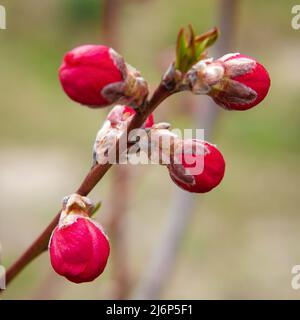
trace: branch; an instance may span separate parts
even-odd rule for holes
[[[36,258],[43,252],[47,250],[49,241],[53,230],[58,223],[60,214],[60,210],[51,222],[35,241],[31,245],[16,261],[7,271],[6,276],[6,285],[8,285],[30,262]],[[128,142],[128,138],[130,131],[141,127],[148,117],[155,109],[159,104],[174,92],[168,91],[162,83],[161,83],[156,90],[150,100],[146,105],[143,112],[137,112],[128,127],[114,147],[110,152],[110,154],[118,154],[126,151],[126,143],[124,151],[119,148],[125,145],[120,142],[126,138],[127,144],[128,149],[132,143]],[[102,178],[113,164],[107,163],[105,164],[98,164],[92,167],[76,192],[77,193],[82,196],[87,196]]]

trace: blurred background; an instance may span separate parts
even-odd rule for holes
[[[227,170],[222,185],[208,194],[192,196],[182,194],[171,181],[165,168],[157,166],[120,167],[109,172],[89,196],[95,201],[102,200],[103,204],[97,218],[106,228],[112,239],[111,249],[112,254],[104,274],[92,283],[76,285],[55,274],[50,265],[48,253],[45,253],[27,267],[12,283],[2,297],[7,299],[100,299],[145,297],[175,299],[300,299],[300,292],[291,288],[292,267],[300,263],[300,219],[299,210],[300,170],[300,89],[300,32],[291,28],[291,9],[295,1],[286,0],[274,1],[242,0],[238,1],[178,0],[43,0],[0,0],[7,13],[7,30],[0,30],[0,109],[0,239],[2,246],[2,263],[7,267],[25,250],[51,220],[60,207],[63,196],[75,191],[91,165],[91,149],[96,133],[109,109],[93,110],[82,107],[71,101],[63,92],[58,81],[58,69],[65,52],[78,45],[88,43],[110,43],[122,54],[128,62],[138,68],[154,89],[164,69],[173,59],[173,49],[179,28],[192,23],[197,32],[201,33],[220,23],[231,25],[230,34],[223,34],[230,42],[230,50],[253,56],[265,65],[271,76],[272,84],[268,97],[257,107],[246,112],[229,112],[212,105],[208,99],[184,94],[174,96],[163,103],[155,113],[156,121],[167,121],[177,128],[197,127],[206,118],[202,127],[209,126],[209,140],[218,145],[227,162]],[[161,274],[163,278],[158,288],[149,288],[149,280],[159,278]],[[178,237],[167,236],[177,231],[176,224],[182,227]],[[167,249],[174,250],[164,265]],[[236,13],[225,12],[229,5],[233,5]],[[165,242],[172,240],[179,243],[167,247]],[[213,110],[213,117],[207,117],[207,109]],[[217,53],[224,54],[220,46]]]

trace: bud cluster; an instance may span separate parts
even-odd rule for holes
[[[207,54],[206,49],[214,43],[217,39],[219,34],[218,29],[215,28],[199,36],[195,36],[193,28],[190,25],[186,33],[184,29],[180,30],[177,41],[176,54],[176,61],[172,63],[163,78],[163,82],[166,88],[175,92],[186,90],[192,91],[195,94],[206,94],[213,98],[216,103],[222,107],[229,110],[247,110],[259,104],[266,96],[270,87],[270,78],[268,73],[264,67],[256,59],[237,53],[233,53],[227,54],[218,59],[207,58]]]
[[[67,52],[59,70],[59,77],[63,90],[72,100],[92,108],[100,108],[112,105],[116,105],[108,114],[101,128],[97,134],[93,149],[93,165],[101,164],[107,159],[110,152],[124,134],[128,133],[128,127],[132,119],[138,114],[146,117],[165,96],[156,96],[151,107],[152,100],[148,101],[148,84],[137,70],[125,62],[124,58],[112,49],[103,45],[84,45]],[[195,94],[205,94],[213,98],[217,104],[229,110],[247,110],[259,104],[267,95],[270,85],[270,78],[265,68],[256,60],[238,53],[228,54],[218,59],[207,58],[206,49],[212,45],[219,36],[216,28],[196,37],[190,25],[187,33],[181,28],[178,37],[176,51],[176,60],[171,64],[158,89],[163,88],[169,95],[179,91],[188,90]],[[165,166],[173,182],[182,189],[195,193],[206,193],[219,185],[223,178],[225,170],[225,160],[216,146],[201,139],[182,139],[171,131],[168,123],[155,124],[151,113],[143,125],[146,139],[138,139],[132,143],[133,147],[126,150],[126,157],[135,157],[139,152],[147,151],[147,157],[159,164]],[[93,205],[88,198],[75,194],[65,198],[58,226],[54,229],[49,245],[51,264],[57,273],[76,283],[91,281],[102,273],[106,265],[110,249],[108,239],[100,225],[92,219]],[[168,138],[168,144],[163,143],[164,138]]]

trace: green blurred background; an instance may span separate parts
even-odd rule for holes
[[[265,65],[271,75],[272,85],[268,97],[257,107],[246,112],[231,112],[221,111],[214,135],[210,140],[219,146],[227,162],[226,175],[220,187],[208,194],[197,197],[197,204],[170,276],[160,297],[172,299],[267,298],[300,299],[300,292],[291,288],[291,268],[300,262],[300,217],[299,213],[300,167],[300,89],[300,32],[291,28],[291,9],[296,1],[284,0],[276,1],[240,0],[236,34],[233,50],[255,57]],[[58,69],[64,53],[72,47],[86,43],[101,43],[106,32],[103,28],[103,3],[99,0],[0,0],[7,10],[7,30],[0,30],[0,100],[1,106],[0,129],[0,239],[3,250],[3,263],[6,267],[31,243],[59,209],[62,197],[75,190],[91,165],[91,148],[97,131],[109,109],[93,110],[76,105],[62,91],[57,77]],[[198,0],[149,0],[137,1],[129,0],[124,4],[118,18],[110,25],[116,24],[118,49],[129,63],[137,67],[153,86],[159,82],[161,71],[162,53],[173,45],[179,28],[191,22],[199,34],[217,24],[218,1]],[[132,284],[136,284],[148,265],[154,246],[159,246],[158,241],[164,219],[173,200],[175,187],[172,183],[165,168],[156,166],[131,167],[131,195],[125,228],[128,239],[128,257]],[[115,281],[110,262],[102,277],[89,284],[75,285],[56,275],[51,267],[47,253],[40,257],[17,277],[2,297],[6,299],[48,298],[53,299],[114,299],[112,287]],[[183,95],[170,98],[155,114],[157,120],[171,122],[174,127],[189,128],[193,122],[187,98]],[[93,200],[103,199],[103,206],[97,219],[105,225],[111,205],[112,170],[90,195]],[[198,97],[199,107],[206,101]]]

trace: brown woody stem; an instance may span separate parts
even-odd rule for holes
[[[8,269],[6,275],[6,284],[8,285],[26,266],[43,252],[47,250],[49,240],[53,230],[56,226],[59,220],[60,212],[58,213],[48,226],[30,246]],[[130,131],[141,127],[147,118],[155,109],[159,104],[174,92],[168,91],[162,82],[154,93],[152,97],[145,107],[142,113],[136,113],[136,114],[129,125],[126,131],[120,139],[125,138],[128,142],[127,138]],[[76,192],[77,193],[83,196],[87,196],[102,178],[113,164],[107,163],[105,164],[98,164],[92,167]],[[115,147],[111,152],[116,152],[118,153],[126,150],[119,150],[119,143],[117,143]],[[127,143],[128,148],[131,143]]]

